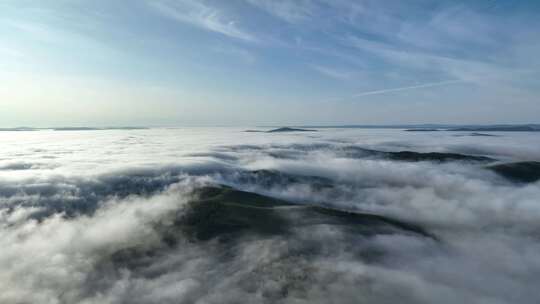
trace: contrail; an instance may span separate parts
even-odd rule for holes
[[[444,81],[440,82],[428,83],[412,86],[403,87],[388,89],[372,91],[369,91],[356,94],[352,96],[353,98],[358,97],[372,95],[382,94],[399,91],[409,90],[423,88],[439,86],[442,86],[455,83],[463,82],[463,80],[451,80],[449,81]]]
[[[373,95],[383,94],[400,91],[410,90],[431,87],[442,86],[451,84],[464,82],[464,80],[450,80],[446,81],[421,84],[419,85],[411,86],[395,88],[381,90],[369,91],[358,93],[349,97],[341,98],[332,101],[337,101],[366,96]]]

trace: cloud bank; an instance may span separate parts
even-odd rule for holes
[[[487,165],[539,158],[532,140],[535,134],[513,133],[498,137],[457,137],[447,133],[437,135],[396,130],[324,130],[314,133],[271,134],[219,128],[211,129],[80,131],[54,133],[50,131],[30,132],[18,138],[19,148],[1,151],[2,167],[0,180],[0,303],[324,303],[389,302],[416,303],[534,303],[540,296],[536,283],[540,278],[539,240],[538,242],[540,182],[518,183],[487,169]],[[384,154],[357,153],[368,149],[387,152],[402,151],[460,153],[495,158],[491,161],[391,159]],[[204,239],[193,238],[186,228],[204,224],[193,212],[213,214],[207,220],[223,227]],[[407,227],[420,227],[429,234],[412,233]],[[63,140],[35,142],[46,135]],[[6,143],[11,135],[0,134]]]

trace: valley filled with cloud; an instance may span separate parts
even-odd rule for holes
[[[540,296],[536,283],[540,280],[540,241],[539,171],[540,149],[535,132],[498,132],[491,136],[473,136],[466,132],[408,132],[398,129],[321,129],[311,132],[259,133],[236,128],[184,128],[174,129],[39,131],[0,132],[0,226],[0,302],[5,303],[456,303],[534,303]]]

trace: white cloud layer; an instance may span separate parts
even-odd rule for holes
[[[484,168],[484,162],[405,162],[375,157],[360,153],[359,147],[384,151],[461,152],[477,147],[474,154],[495,157],[501,161],[540,160],[535,134],[505,133],[500,137],[457,137],[453,132],[423,133],[395,130],[365,130],[327,129],[314,133],[279,134],[263,133],[245,133],[240,129],[194,128],[137,130],[0,132],[0,142],[9,149],[0,151],[0,303],[17,303],[325,303],[330,299],[336,303],[370,302],[433,303],[534,303],[540,296],[536,283],[540,278],[539,242],[536,235],[540,228],[540,182],[525,184],[512,182]],[[232,242],[194,242],[179,235],[175,246],[164,244],[164,236],[175,231],[171,226],[185,211],[187,201],[193,198],[193,190],[216,183],[284,199],[300,204],[319,205],[376,214],[418,225],[437,238],[430,238],[404,232],[359,234],[334,225],[295,226],[288,235],[259,235]],[[283,209],[284,215],[294,219],[294,209]]]
[[[207,5],[202,1],[185,0],[175,1],[149,1],[148,4],[164,15],[180,22],[188,24],[206,30],[234,38],[253,42],[257,40],[254,36],[239,27],[234,19],[225,15],[217,7]]]

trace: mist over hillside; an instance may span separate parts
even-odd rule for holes
[[[536,283],[540,280],[539,242],[536,236],[540,228],[539,142],[536,133],[518,132],[491,137],[455,136],[457,132],[409,132],[387,129],[319,129],[315,132],[251,133],[242,128],[181,128],[177,129],[85,130],[0,133],[0,231],[0,303],[235,303],[392,303],[534,303],[540,296]]]

